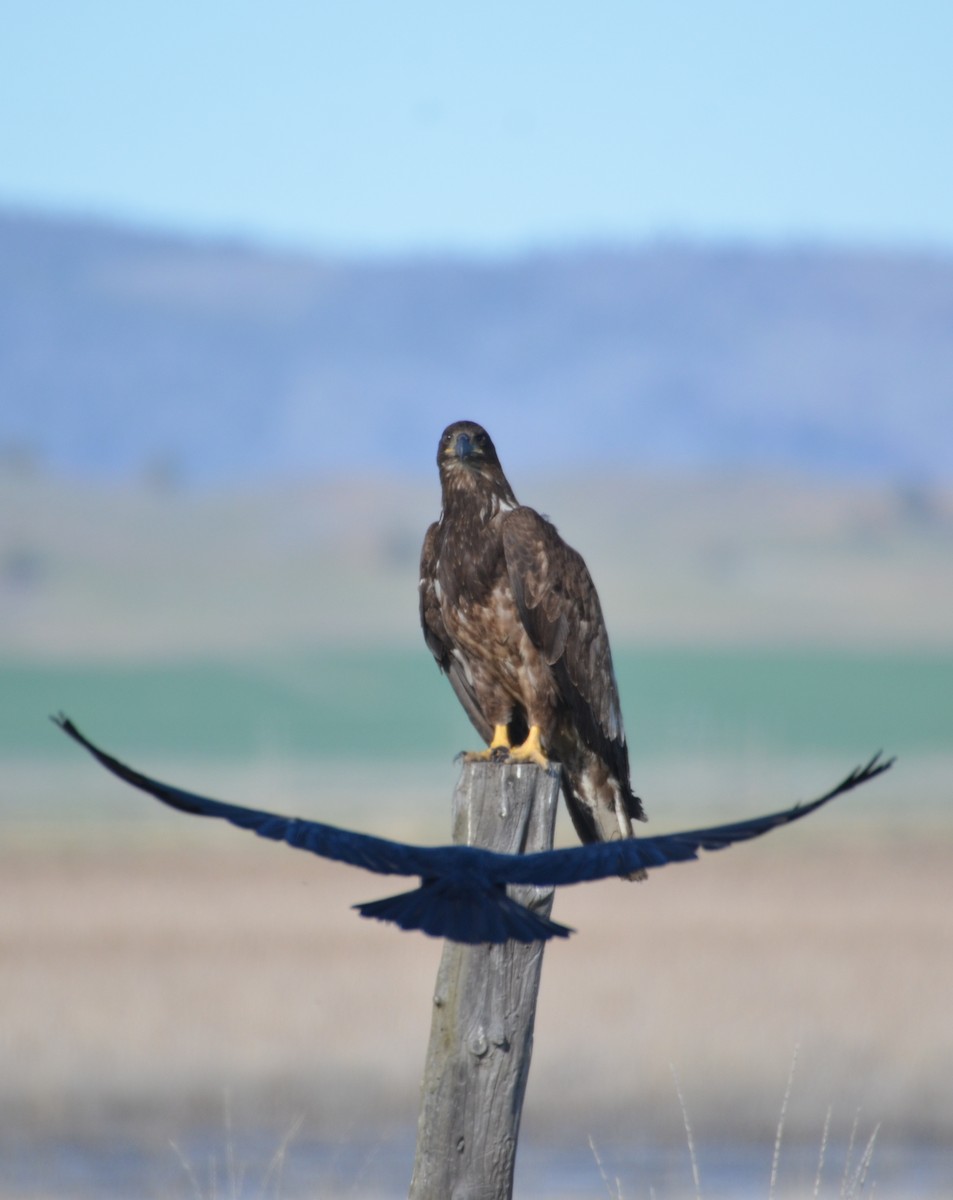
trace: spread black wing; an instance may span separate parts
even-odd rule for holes
[[[883,761],[879,754],[815,801],[757,818],[705,829],[521,855],[502,854],[469,846],[420,847],[347,830],[319,822],[294,818],[210,799],[152,779],[119,761],[90,742],[66,716],[53,718],[62,729],[116,776],[173,808],[193,815],[217,817],[264,837],[377,873],[420,876],[422,885],[408,893],[358,905],[360,914],[465,943],[546,940],[572,931],[519,904],[506,894],[506,884],[532,885],[543,888],[591,881],[696,858],[700,849],[712,850],[750,839],[808,815],[826,803],[885,772],[894,760]]]
[[[68,718],[62,715],[53,719],[70,737],[84,747],[109,771],[131,785],[150,794],[172,808],[194,815],[221,818],[240,828],[251,830],[259,836],[291,845],[333,860],[381,874],[422,875],[440,865],[434,856],[441,848],[417,847],[313,821],[288,817],[212,799],[169,785],[140,773],[99,748],[86,738]]]
[[[688,831],[593,844],[582,847],[510,856],[515,861],[505,869],[508,883],[554,886],[580,883],[696,859],[700,850],[713,851],[761,836],[769,831],[802,819],[836,798],[867,782],[888,770],[895,760],[883,760],[879,751],[866,765],[856,768],[840,783],[817,799],[769,814],[732,823]]]

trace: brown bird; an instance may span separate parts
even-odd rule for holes
[[[451,424],[440,437],[437,459],[442,489],[442,513],[424,537],[420,576],[420,615],[426,642],[487,747],[468,757],[533,762],[546,767],[550,758],[561,764],[563,792],[575,827],[583,843],[633,837],[632,819],[646,820],[639,798],[631,790],[627,747],[607,632],[595,587],[582,557],[563,541],[553,524],[532,509],[519,504],[502,470],[493,442],[482,427],[469,420]]]

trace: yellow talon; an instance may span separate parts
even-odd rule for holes
[[[520,746],[509,749],[509,761],[519,762],[530,761],[541,767],[546,768],[550,764],[542,748],[539,725],[532,725],[526,739]]]
[[[506,724],[495,725],[493,735],[490,745],[484,750],[463,753],[463,760],[466,762],[487,761],[501,759],[505,759],[511,748]]]

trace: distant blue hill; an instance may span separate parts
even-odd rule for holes
[[[294,474],[380,469],[417,473],[431,470],[438,432],[449,420],[469,416],[489,426],[508,467],[614,464],[638,469],[751,467],[928,481],[953,478],[953,399],[953,259],[905,254],[675,245],[571,250],[504,260],[444,258],[347,261],[266,252],[238,244],[191,241],[100,224],[9,213],[0,216],[0,457],[98,477],[144,474],[192,483],[238,483]]]

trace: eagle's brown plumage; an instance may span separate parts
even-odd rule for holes
[[[421,556],[420,609],[425,640],[488,748],[480,757],[500,755],[545,762],[547,756],[563,764],[563,791],[577,832],[584,843],[632,836],[631,819],[645,819],[639,799],[631,791],[627,750],[608,638],[596,590],[582,557],[562,540],[554,526],[532,509],[518,504],[487,432],[471,421],[451,424],[441,436],[437,458],[442,488],[442,513],[428,530]]]

